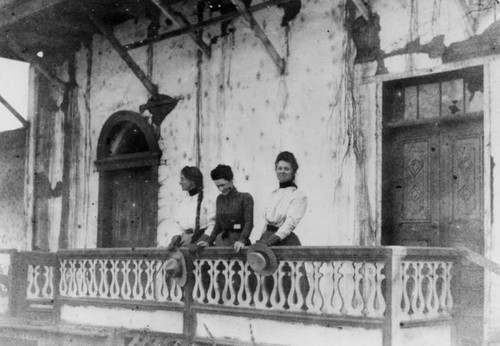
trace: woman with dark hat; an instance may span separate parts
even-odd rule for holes
[[[233,181],[233,173],[230,166],[224,165],[219,165],[211,171],[211,177],[221,194],[217,197],[216,204],[216,220],[215,225],[208,241],[201,241],[199,245],[202,246],[212,245],[219,246],[233,246],[237,253],[243,246],[250,245],[249,237],[253,227],[253,207],[254,205],[252,196],[248,193],[239,192],[235,187]]]
[[[294,246],[301,245],[299,238],[293,231],[304,216],[307,206],[307,197],[297,186],[294,181],[299,166],[295,157],[291,152],[285,151],[279,153],[275,161],[275,170],[277,178],[279,182],[279,187],[271,193],[266,206],[264,215],[265,219],[263,234],[258,242],[271,246]]]
[[[180,173],[180,187],[187,193],[179,201],[174,212],[174,219],[178,229],[177,235],[173,237],[168,248],[172,250],[177,247],[182,246],[188,246],[191,244],[195,244],[200,240],[208,238],[208,236],[202,237],[206,231],[209,235],[212,231],[215,223],[215,218],[213,204],[208,201],[204,196],[203,189],[203,176],[200,170],[196,167],[185,166]]]

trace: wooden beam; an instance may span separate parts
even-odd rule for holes
[[[283,74],[285,70],[285,62],[283,58],[281,58],[277,51],[265,33],[252,14],[241,0],[230,0],[235,6],[238,12],[247,22],[258,38],[260,39],[271,58],[278,68],[281,74]]]
[[[151,0],[160,10],[160,11],[179,27],[188,26],[192,26],[188,19],[181,14],[176,12],[168,5],[164,1],[158,0]],[[186,33],[193,41],[198,47],[205,55],[206,57],[210,58],[211,54],[211,50],[210,46],[205,43],[199,34],[192,31]]]
[[[50,81],[54,84],[64,89],[67,87],[67,83],[63,81],[52,73],[44,66],[41,62],[37,61],[35,57],[28,54],[12,39],[10,37],[6,37],[7,43],[10,49],[21,59],[28,62],[37,70],[43,75]]]
[[[371,12],[370,10],[362,0],[352,0],[352,1],[358,10],[366,21],[370,21],[369,20],[371,16]]]
[[[29,125],[28,121],[23,118],[15,109],[0,95],[0,101],[16,118],[21,122],[24,127],[26,127]]]
[[[500,264],[497,263],[463,246],[458,246],[457,249],[463,257],[469,261],[490,271],[500,276]]]
[[[151,81],[142,70],[136,63],[132,58],[114,35],[113,31],[90,12],[88,13],[89,17],[100,32],[110,43],[116,51],[132,71],[142,83],[151,95],[154,97],[158,95],[158,89],[157,85],[153,84]]]
[[[232,20],[239,17],[241,15],[236,11],[228,13],[215,17],[206,20],[192,25],[162,33],[155,36],[143,39],[124,46],[127,50],[134,49],[156,42],[181,35],[191,31],[195,31],[201,28],[219,23],[220,22]],[[270,7],[279,5],[287,3],[292,0],[270,0],[250,7],[248,10],[251,12],[259,11]]]
[[[4,27],[12,24],[18,21],[26,18],[37,13],[51,8],[65,1],[63,0],[33,0],[29,1],[15,1],[16,5],[12,4],[2,7],[0,11],[0,27]]]

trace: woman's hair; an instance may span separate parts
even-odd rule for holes
[[[298,163],[293,153],[286,151],[284,151],[279,153],[275,161],[275,168],[281,160],[289,163],[291,166],[294,174],[296,173],[299,167]]]
[[[194,188],[200,192],[203,188],[203,176],[201,172],[198,167],[192,166],[186,166],[181,170],[181,174],[187,179],[193,182],[195,186]]]
[[[230,166],[226,165],[219,164],[216,168],[211,171],[211,177],[215,182],[215,180],[224,179],[228,181],[232,181],[234,176]]]
[[[195,186],[194,189],[198,192],[197,203],[195,223],[195,228],[194,232],[200,229],[200,216],[201,204],[204,196],[203,191],[203,176],[201,172],[198,167],[192,166],[186,166],[181,170],[181,174],[187,179],[193,182]]]

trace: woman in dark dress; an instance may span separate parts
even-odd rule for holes
[[[216,204],[216,219],[214,227],[208,241],[200,241],[199,246],[233,246],[237,253],[243,246],[247,246],[251,244],[249,238],[251,232],[253,228],[253,207],[254,205],[252,196],[248,193],[239,192],[235,187],[233,181],[233,173],[230,166],[224,165],[218,165],[215,169],[211,171],[211,177],[221,194],[217,197]]]

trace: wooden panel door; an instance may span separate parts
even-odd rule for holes
[[[155,245],[155,240],[156,236],[155,229],[155,211],[152,209],[155,203],[151,203],[155,197],[151,186],[151,167],[141,167],[138,168],[110,171],[107,178],[108,190],[104,203],[108,206],[106,210],[107,216],[106,229],[103,240],[103,247],[150,247]]]
[[[383,223],[384,243],[388,245],[417,246],[439,246],[452,247],[460,245],[482,254],[484,241],[483,212],[483,136],[482,119],[472,119],[465,121],[437,121],[433,124],[410,126],[392,129],[390,133],[386,134],[384,150]],[[455,268],[452,288],[455,304],[455,331],[458,345],[474,345],[482,340],[483,320],[484,274],[482,269],[465,263],[461,263]]]

